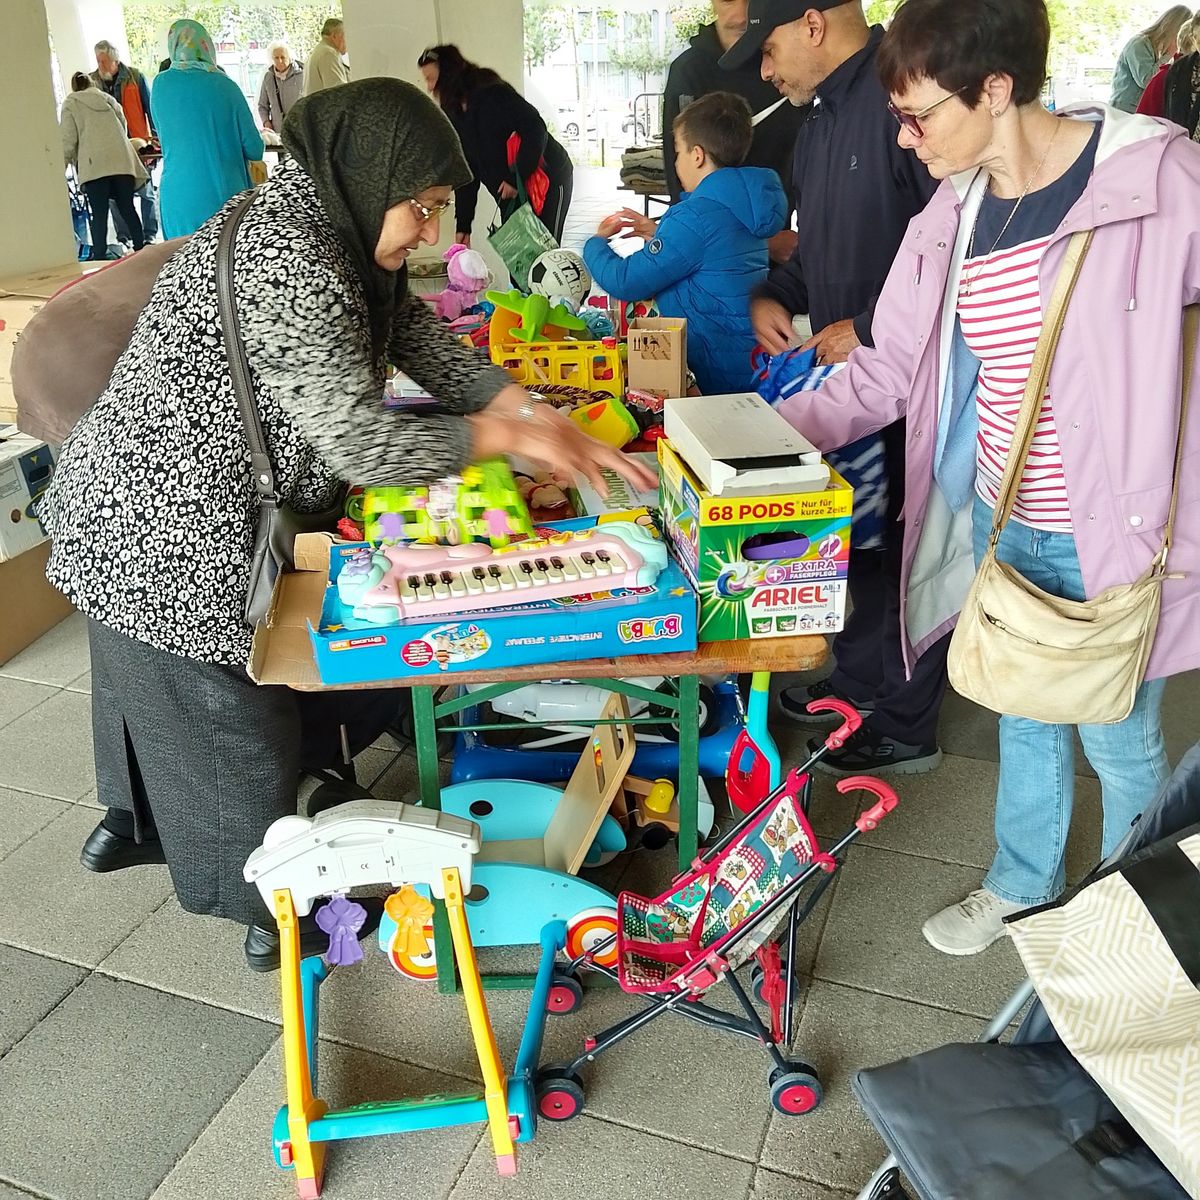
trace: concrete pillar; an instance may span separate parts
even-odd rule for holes
[[[5,7],[7,38],[21,52],[9,55],[0,78],[0,144],[5,147],[5,186],[0,187],[0,276],[17,275],[74,261],[75,250],[52,80],[49,34],[43,0],[9,0]]]

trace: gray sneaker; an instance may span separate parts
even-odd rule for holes
[[[809,685],[800,685],[782,689],[779,698],[780,710],[787,716],[812,728],[835,728],[842,723],[842,717],[833,712],[820,712],[815,714],[808,712],[807,705],[812,701],[830,699],[841,700],[855,708],[864,718],[870,716],[874,706],[869,702],[859,702],[838,694],[828,678]]]
[[[948,907],[926,921],[922,929],[924,937],[931,946],[947,955],[968,956],[980,953],[1004,935],[1004,918],[1021,911],[1028,906],[1003,900],[984,889],[980,889],[973,892],[961,902]]]

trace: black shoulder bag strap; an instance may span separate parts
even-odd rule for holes
[[[233,246],[237,230],[256,194],[250,190],[226,217],[219,235],[216,258],[216,278],[219,318],[234,392],[250,452],[254,484],[263,507],[278,507],[279,499],[273,468],[265,443],[265,437],[251,383],[250,370],[236,309]]]

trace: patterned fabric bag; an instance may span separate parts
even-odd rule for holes
[[[1200,1199],[1200,826],[1195,826],[1104,869],[1056,902],[1014,917],[1007,926],[1038,994],[1061,1040],[1191,1197]]]

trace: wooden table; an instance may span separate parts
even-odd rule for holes
[[[586,680],[605,690],[652,703],[664,716],[641,716],[628,719],[635,726],[678,724],[679,764],[678,794],[680,821],[678,846],[680,870],[687,869],[698,852],[699,756],[699,681],[703,675],[749,674],[755,671],[798,672],[821,666],[827,655],[827,644],[822,636],[798,636],[789,638],[703,643],[695,652],[629,656],[521,666],[485,671],[463,671],[448,677],[408,676],[362,684],[322,685],[310,690],[355,690],[365,688],[410,688],[412,697],[421,805],[440,810],[438,735],[469,727],[442,723],[466,709],[496,699],[532,682],[563,679]],[[434,925],[439,991],[457,989],[449,931],[441,904],[437,904]],[[659,675],[673,684],[673,696],[626,681],[632,678]],[[525,976],[484,976],[485,987],[528,987],[530,981]],[[526,727],[526,723],[495,723],[468,726],[474,730]],[[468,692],[464,685],[482,685]]]

